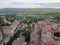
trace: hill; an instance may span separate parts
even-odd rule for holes
[[[35,15],[39,14],[37,15],[42,14],[60,14],[60,9],[56,9],[48,8],[25,8],[27,9],[21,8],[2,8],[4,9],[0,9],[0,14],[5,14],[10,13],[23,14],[37,14]]]

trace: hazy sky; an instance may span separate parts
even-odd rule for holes
[[[0,8],[43,8],[41,7],[46,8],[60,8],[60,0],[0,0]]]

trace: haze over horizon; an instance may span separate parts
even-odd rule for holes
[[[0,9],[3,8],[60,8],[60,0],[0,0]]]

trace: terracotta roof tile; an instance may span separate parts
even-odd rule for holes
[[[24,41],[25,43],[25,37],[21,36],[21,37],[13,41],[12,45],[21,45]]]
[[[36,32],[32,32],[30,36],[30,39],[33,40],[40,38],[39,37],[37,33]]]

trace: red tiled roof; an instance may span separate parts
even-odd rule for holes
[[[20,45],[25,41],[25,37],[21,36],[21,37],[13,41],[12,45]]]
[[[2,26],[2,30],[4,31],[5,30],[11,30],[13,29],[9,26]]]
[[[28,25],[23,23],[21,29],[24,30],[27,26]]]
[[[2,26],[2,30],[4,31],[5,30],[11,30],[13,29],[9,26]]]
[[[40,38],[39,37],[37,33],[35,32],[31,32],[30,39],[33,40]]]
[[[0,34],[0,38],[2,34],[2,33],[1,31]]]
[[[19,21],[15,20],[11,26],[2,26],[3,31],[8,30],[12,30],[14,26],[16,29],[17,25],[18,27]]]
[[[10,27],[17,27],[19,23],[19,21],[17,20],[15,20]]]

